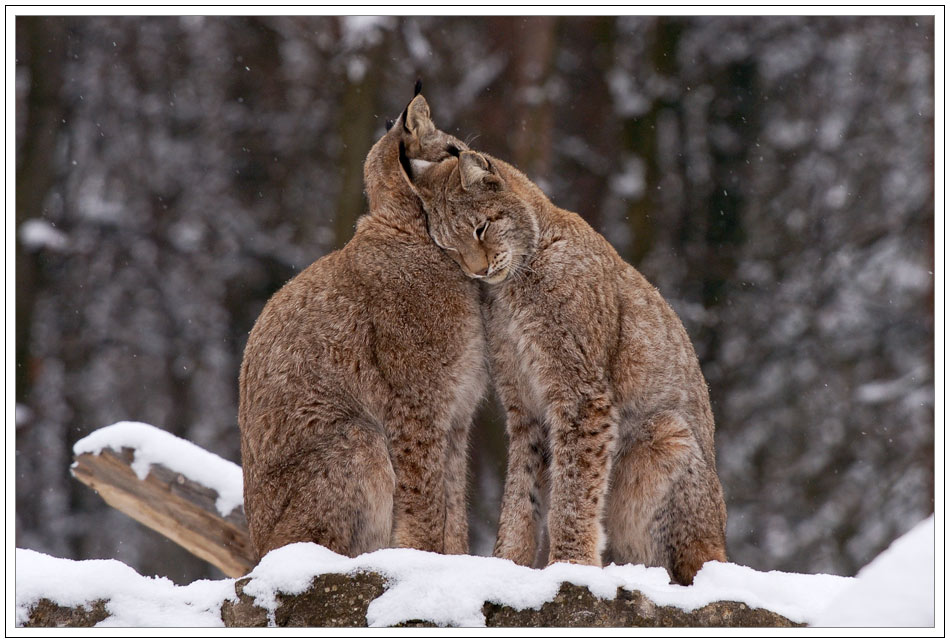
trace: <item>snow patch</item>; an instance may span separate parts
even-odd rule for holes
[[[860,570],[851,586],[828,604],[810,623],[820,627],[935,627],[934,586],[935,575],[934,538],[935,523],[932,515],[898,539],[872,562]]]
[[[382,39],[383,35],[382,31],[392,29],[396,24],[396,20],[390,16],[367,16],[345,16],[341,20],[343,35],[343,41],[346,47],[351,48],[371,47],[377,45]]]
[[[20,403],[16,403],[15,408],[15,425],[18,427],[24,426],[30,423],[34,419],[35,415],[32,409],[27,405]]]
[[[165,577],[143,577],[123,563],[113,560],[71,561],[24,549],[15,549],[15,624],[20,627],[29,619],[29,609],[44,597],[63,607],[91,607],[96,600],[105,599],[110,616],[96,625],[119,627],[223,627],[219,608],[225,600],[237,600],[233,580],[198,580],[186,586],[178,586]]]
[[[137,422],[123,421],[95,431],[77,442],[72,449],[75,455],[86,453],[98,454],[106,447],[120,452],[123,448],[133,449],[135,454],[131,467],[140,479],[147,477],[151,464],[159,464],[217,492],[216,509],[223,516],[227,516],[236,508],[243,504],[243,481],[241,467],[201,448],[194,444],[148,424]]]
[[[69,246],[69,238],[48,222],[40,219],[28,219],[19,226],[19,239],[25,248],[31,250],[45,249],[56,250],[63,250]]]
[[[608,86],[618,115],[629,118],[642,116],[648,111],[651,105],[650,99],[635,82],[635,81],[623,68],[617,67],[610,70],[607,75]]]
[[[432,47],[428,40],[424,37],[417,21],[413,20],[403,22],[403,32],[406,45],[411,57],[416,61],[423,61],[430,55]]]
[[[612,191],[623,198],[632,199],[638,199],[643,195],[646,189],[646,165],[643,160],[636,156],[631,156],[624,159],[621,172],[615,175],[610,178],[610,187]]]

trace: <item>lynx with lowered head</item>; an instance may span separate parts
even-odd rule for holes
[[[251,538],[259,556],[288,543],[311,540],[347,556],[391,546],[450,553],[468,552],[465,487],[468,433],[473,413],[488,383],[478,287],[428,237],[423,210],[407,179],[408,155],[437,161],[466,148],[461,142],[435,128],[425,99],[418,94],[396,122],[371,150],[363,167],[370,212],[359,220],[354,236],[343,248],[316,261],[277,292],[265,306],[248,338],[240,375],[240,423],[246,511]]]
[[[554,206],[533,183],[509,164],[476,152],[467,151],[439,163],[413,159],[414,185],[428,213],[431,237],[474,281],[483,284],[487,301],[485,317],[492,376],[505,409],[510,450],[495,555],[526,565],[566,560],[598,566],[605,562],[634,563],[665,567],[675,581],[688,585],[706,560],[725,561],[725,504],[715,465],[714,426],[706,383],[683,324],[655,288],[577,215]]]

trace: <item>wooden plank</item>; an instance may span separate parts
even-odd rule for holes
[[[105,448],[99,454],[85,453],[78,455],[71,470],[73,476],[96,491],[108,504],[167,537],[197,556],[211,563],[227,575],[235,578],[245,575],[257,562],[249,537],[247,523],[242,507],[237,507],[227,516],[221,516],[215,506],[217,492],[193,481],[163,465],[152,464],[145,480],[140,480],[131,467],[134,457],[134,450],[124,447],[120,452]]]

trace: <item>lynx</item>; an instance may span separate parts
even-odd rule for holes
[[[251,538],[259,556],[288,543],[308,540],[350,556],[388,546],[405,547],[448,553],[467,553],[468,543],[465,499],[467,443],[473,413],[488,384],[478,289],[428,237],[423,209],[408,183],[408,155],[438,160],[467,148],[459,141],[435,128],[425,99],[420,93],[370,151],[363,167],[370,212],[359,220],[353,237],[343,248],[316,261],[280,289],[266,304],[249,336],[241,368],[239,416],[247,514]]]
[[[492,376],[506,413],[509,455],[495,555],[526,565],[565,561],[594,565],[631,562],[665,567],[676,582],[688,585],[706,560],[725,561],[725,505],[715,465],[714,426],[707,389],[694,349],[680,320],[654,287],[576,214],[554,206],[538,188],[511,165],[473,151],[462,151],[459,157],[436,162],[410,160],[415,172],[413,184],[427,211],[431,237],[470,279],[483,285],[487,302],[484,314]]]

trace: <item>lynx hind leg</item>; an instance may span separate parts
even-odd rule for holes
[[[293,542],[314,542],[341,554],[353,556],[388,546],[391,535],[395,478],[385,440],[380,432],[360,424],[353,423],[333,428],[332,434],[304,451],[292,464],[285,462],[276,465],[283,472],[271,480],[272,505],[276,505],[271,529],[260,540],[258,548],[261,554]]]
[[[679,414],[662,412],[646,423],[633,443],[621,451],[615,464],[608,497],[605,523],[608,541],[606,559],[620,564],[633,563],[665,567],[677,583],[690,584],[697,570],[708,560],[725,560],[724,541],[724,509],[720,490],[716,497],[704,482],[708,471],[691,431]],[[722,508],[722,512],[712,509],[709,505]]]

